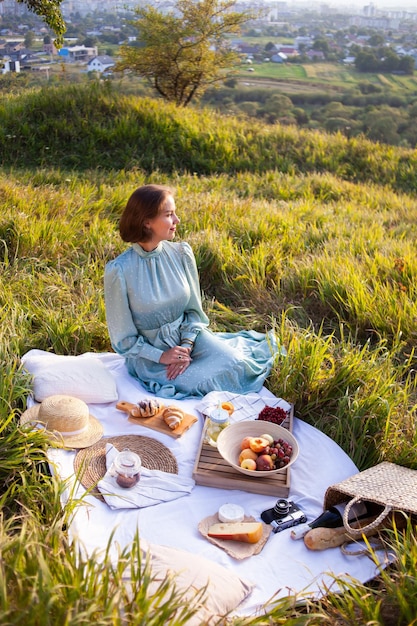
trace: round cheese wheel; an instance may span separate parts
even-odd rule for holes
[[[244,510],[241,506],[234,504],[230,503],[226,503],[220,507],[218,511],[218,515],[219,521],[225,523],[238,522],[242,522],[244,519]]]

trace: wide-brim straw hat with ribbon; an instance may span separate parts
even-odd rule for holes
[[[72,396],[62,395],[52,395],[43,400],[41,404],[33,406],[25,411],[20,418],[20,425],[32,423],[37,428],[43,428],[53,443],[60,444],[68,448],[86,448],[100,440],[103,435],[103,428],[101,424],[89,411],[88,405],[83,401]]]

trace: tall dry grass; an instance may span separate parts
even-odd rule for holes
[[[20,357],[32,347],[69,355],[110,349],[105,320],[102,283],[104,264],[124,249],[117,232],[117,220],[131,191],[144,182],[162,182],[176,187],[181,237],[192,243],[199,266],[205,306],[215,329],[255,328],[261,331],[272,323],[288,354],[278,361],[267,383],[274,393],[294,402],[297,415],[330,435],[362,469],[386,459],[417,469],[415,354],[417,312],[416,207],[414,195],[398,189],[412,189],[412,166],[401,184],[397,185],[405,153],[312,135],[308,137],[293,130],[254,128],[251,133],[239,122],[215,120],[192,111],[180,115],[161,103],[124,100],[101,90],[83,93],[69,87],[66,95],[57,90],[3,103],[2,159],[11,145],[4,133],[12,131],[12,113],[33,110],[0,178],[0,477],[2,482],[0,532],[0,623],[5,624],[91,623],[118,624],[124,611],[128,623],[186,623],[190,615],[179,596],[170,612],[155,609],[155,603],[164,606],[165,588],[154,599],[146,599],[143,570],[125,554],[120,558],[133,567],[138,585],[135,605],[113,592],[120,571],[91,562],[79,563],[66,541],[66,527],[73,511],[60,508],[61,483],[49,475],[43,434],[22,432],[17,423],[31,384],[20,368]],[[393,610],[399,624],[412,623],[411,614],[417,615],[417,601],[414,595],[416,547],[413,529],[388,537],[396,563],[380,576],[379,585],[363,587],[353,580],[342,595],[329,596],[321,603],[299,607],[294,597],[271,608],[270,616],[237,621],[235,626],[276,623],[309,624],[337,623],[336,615],[346,624],[367,623],[384,624],[384,615]],[[154,142],[135,144],[143,166],[128,167],[130,155],[120,169],[118,155],[129,155],[129,145],[120,141],[134,132],[154,137]],[[82,104],[93,129],[86,129],[82,120],[70,121],[70,113]],[[114,140],[99,158],[99,151],[113,132]],[[96,126],[88,114],[88,106],[97,110]],[[203,169],[186,171],[189,165],[204,161]],[[139,111],[145,127],[135,131]],[[352,173],[348,174],[346,156],[350,149]],[[379,180],[380,168],[389,162],[383,179]],[[117,142],[112,168],[110,156]],[[62,128],[65,115],[69,128]]]

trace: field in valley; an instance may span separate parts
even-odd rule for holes
[[[339,63],[313,63],[300,65],[292,63],[278,64],[270,62],[254,63],[248,67],[253,68],[254,72],[249,72],[246,66],[239,71],[239,79],[244,80],[246,76],[251,83],[256,84],[265,80],[271,81],[270,86],[276,88],[281,88],[284,92],[296,89],[306,92],[321,90],[327,90],[346,91],[353,88],[357,88],[359,83],[366,82],[398,94],[404,93],[417,94],[417,76],[404,76],[384,74],[364,73],[357,72],[354,67],[347,67]]]

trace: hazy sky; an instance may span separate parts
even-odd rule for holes
[[[404,9],[407,10],[411,10],[417,13],[417,0],[399,0],[395,1],[391,0],[333,0],[310,0],[307,2],[304,0],[287,0],[287,4],[296,6],[297,4],[308,5],[316,5],[327,4],[334,7],[353,8],[362,8],[368,5],[373,4],[376,8],[398,10]]]

